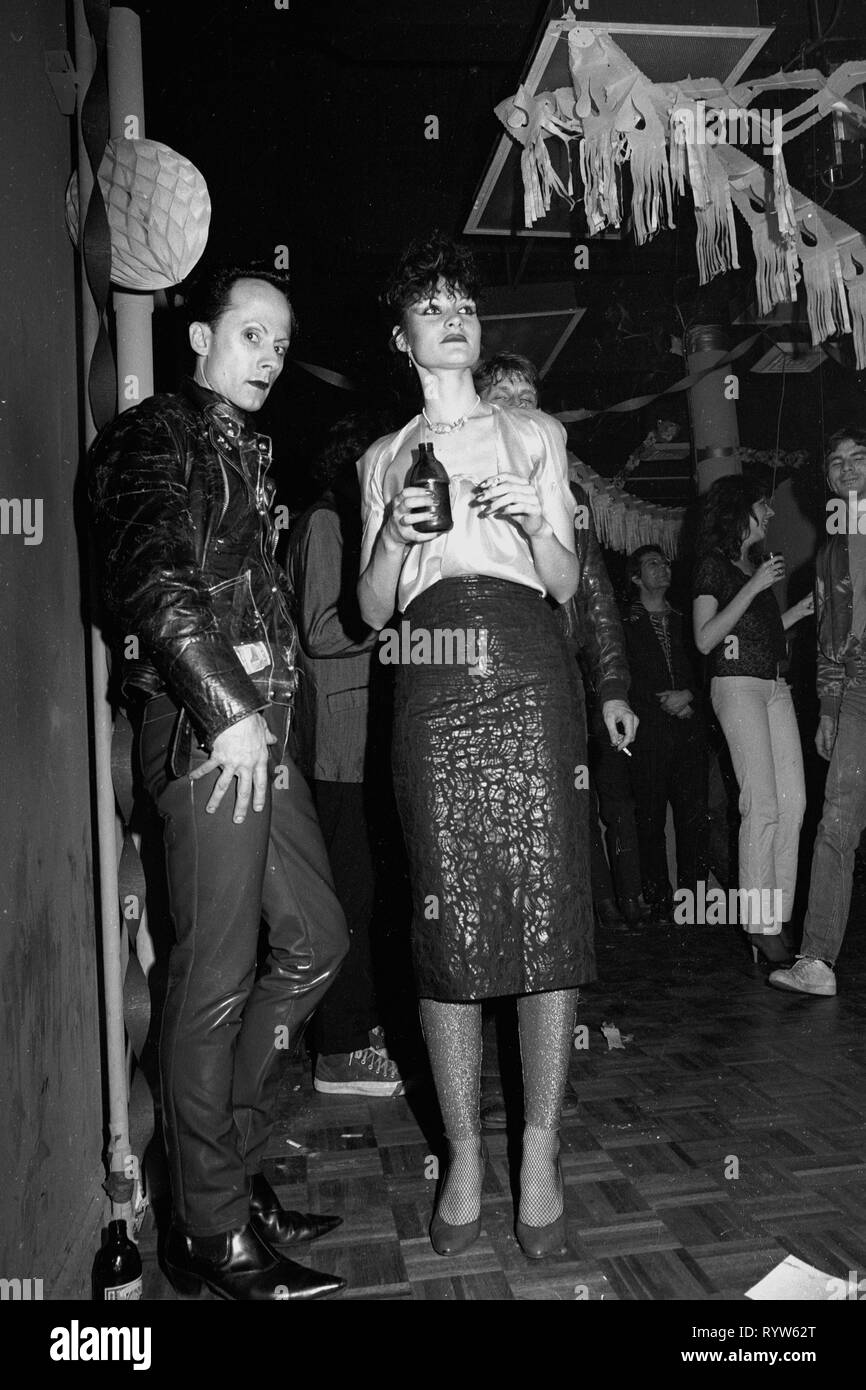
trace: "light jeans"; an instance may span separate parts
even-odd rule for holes
[[[866,684],[851,681],[844,684],[836,736],[826,780],[823,812],[814,847],[808,907],[801,950],[804,955],[833,964],[837,958],[845,932],[850,908],[855,853],[866,822]]]
[[[740,791],[739,888],[758,891],[758,902],[776,902],[774,891],[780,893],[781,920],[762,930],[769,935],[791,918],[797,875],[799,836],[805,809],[805,790],[802,751],[792,698],[786,681],[742,676],[714,677],[711,682],[711,699],[729,748]],[[751,930],[763,929],[756,921]]]

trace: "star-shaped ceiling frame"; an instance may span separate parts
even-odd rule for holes
[[[568,33],[577,26],[606,32],[651,82],[671,82],[710,74],[727,87],[739,81],[774,30],[770,27],[655,25],[581,20],[556,20],[546,23],[523,83],[529,95],[571,86],[568,58]],[[520,166],[521,148],[504,130],[497,141],[463,231],[469,234],[571,238],[570,211],[562,200],[556,199],[549,213],[529,231],[523,226],[523,183]],[[550,141],[550,155],[557,173],[566,181],[569,152],[561,141]]]

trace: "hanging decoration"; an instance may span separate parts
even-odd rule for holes
[[[116,286],[133,291],[152,291],[176,285],[190,273],[204,252],[208,234],[211,206],[205,179],[192,163],[166,145],[152,140],[119,138],[106,142],[97,177],[107,213],[111,242],[111,282]],[[78,176],[74,173],[66,189],[66,224],[74,244],[79,244]]]
[[[750,467],[762,467],[775,470],[779,474],[788,475],[806,468],[810,463],[810,456],[806,450],[785,451],[760,450],[739,446],[738,453],[741,463],[744,467],[744,471],[748,472]]]
[[[584,489],[599,539],[605,547],[627,555],[641,544],[658,545],[669,559],[676,558],[685,515],[684,507],[662,507],[645,501],[624,491],[613,481],[600,475],[569,452],[569,476]]]
[[[789,185],[783,146],[833,112],[842,110],[866,126],[866,112],[847,95],[866,79],[866,61],[842,63],[829,78],[816,70],[787,72],[727,89],[714,78],[689,79],[678,84],[651,83],[607,33],[575,22],[567,32],[571,88],[532,96],[523,89],[495,109],[506,130],[524,146],[525,225],[529,228],[547,213],[554,192],[573,200],[573,189],[554,172],[543,144],[550,135],[579,143],[578,157],[588,231],[591,236],[622,223],[620,166],[629,162],[632,184],[631,221],[638,245],[664,227],[673,228],[674,195],[690,189],[697,217],[697,256],[701,285],[739,264],[734,209],[742,215],[750,230],[757,264],[756,279],[759,306],[763,313],[782,301],[795,301],[802,281],[814,346],[839,332],[853,332],[857,368],[866,369],[866,237]],[[719,125],[733,116],[757,136],[773,167],[763,167],[719,132]],[[759,93],[794,88],[811,89],[811,94],[787,114],[748,109]]]
[[[566,142],[582,128],[574,113],[575,103],[572,89],[564,88],[534,96],[521,85],[516,95],[497,106],[495,112],[513,138],[522,145],[521,168],[524,186],[524,208],[525,222],[528,227],[549,212],[553,192],[557,193],[573,205],[573,191],[570,165],[567,185],[563,184],[553,167],[546,145],[547,136],[554,135]]]

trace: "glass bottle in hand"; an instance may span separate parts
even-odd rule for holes
[[[450,503],[448,475],[442,464],[435,456],[432,443],[422,441],[419,446],[418,457],[406,477],[404,486],[422,487],[429,493],[431,505],[436,509],[432,517],[413,523],[418,531],[431,534],[449,531],[454,526]]]

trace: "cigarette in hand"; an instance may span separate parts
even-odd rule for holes
[[[618,751],[623,752],[627,756],[631,757],[632,755],[628,747],[620,746]]]

